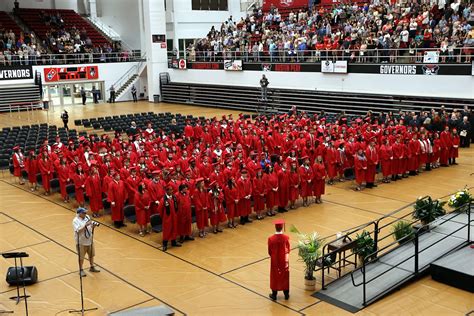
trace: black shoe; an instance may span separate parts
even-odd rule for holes
[[[287,294],[285,294],[285,300],[288,300],[290,297],[289,293]]]
[[[269,298],[273,300],[274,301],[278,300],[277,299],[277,296],[270,293],[269,296]]]
[[[171,246],[176,247],[181,247],[183,246],[179,243],[175,242],[171,244],[173,245]]]
[[[191,236],[187,236],[183,239],[187,241],[191,241],[195,240],[195,238]]]
[[[218,234],[219,233],[223,232],[223,230],[221,229],[217,229]]]
[[[162,251],[165,252],[167,251],[167,246],[163,246]]]
[[[246,223],[250,223],[254,221],[252,220],[251,219],[247,217],[245,220]]]

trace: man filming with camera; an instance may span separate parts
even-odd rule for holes
[[[94,266],[94,260],[95,252],[93,242],[93,238],[94,228],[100,225],[99,223],[94,221],[87,215],[87,211],[85,208],[79,207],[76,212],[77,214],[72,223],[73,224],[75,241],[79,257],[80,274],[82,278],[88,275],[83,271],[83,264],[86,252],[89,258],[90,266],[89,272],[99,272],[101,271]]]

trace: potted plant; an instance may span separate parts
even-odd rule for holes
[[[392,232],[394,240],[399,242],[397,243],[401,244],[405,242],[405,241],[413,239],[414,235],[414,231],[412,226],[410,222],[404,221],[399,221],[392,226]]]
[[[359,257],[361,264],[365,258],[376,250],[374,241],[369,232],[368,232],[364,230],[361,234],[357,234],[356,236],[355,245],[352,251],[355,254]]]
[[[428,196],[426,199],[418,198],[414,205],[413,218],[419,220],[423,226],[426,226],[437,218],[445,214],[444,205],[448,202],[437,200],[432,200],[432,198]]]
[[[294,226],[290,227],[290,231],[298,235],[298,243],[297,248],[300,261],[304,262],[305,266],[305,290],[314,291],[315,289],[316,280],[314,276],[314,272],[316,268],[317,262],[321,254],[321,250],[323,245],[323,241],[316,232],[306,234],[301,232]]]
[[[469,205],[469,203],[473,200],[472,196],[467,188],[464,188],[464,189],[457,192],[451,196],[448,202],[448,204],[450,207],[458,209],[460,211],[468,211]]]

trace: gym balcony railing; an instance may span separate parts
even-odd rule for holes
[[[74,53],[52,54],[42,54],[39,56],[31,56],[21,58],[17,55],[5,56],[4,60],[0,61],[0,66],[34,65],[55,65],[78,64],[105,63],[132,62],[136,62],[146,60],[146,56],[144,53],[132,52],[115,52],[111,53]]]
[[[303,51],[295,50],[278,50],[272,53],[268,51],[258,52],[244,52],[227,50],[216,52],[211,50],[207,51],[183,51],[179,52],[173,51],[168,52],[168,59],[185,59],[189,62],[222,62],[225,60],[241,60],[247,63],[317,63],[323,60],[333,60],[331,61],[345,60],[351,63],[381,63],[406,64],[423,63],[425,55],[429,58],[438,57],[437,63],[445,63],[449,64],[464,63],[471,63],[474,56],[474,47],[459,47],[452,50],[448,49],[442,52],[440,48],[389,49],[343,50],[345,49],[333,50],[307,50]]]

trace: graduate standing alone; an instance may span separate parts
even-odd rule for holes
[[[289,236],[283,233],[284,225],[284,220],[280,219],[274,221],[276,233],[268,238],[268,252],[271,260],[270,275],[270,287],[272,291],[268,296],[273,300],[277,300],[277,291],[283,291],[286,300],[289,300],[289,259],[290,247]]]

